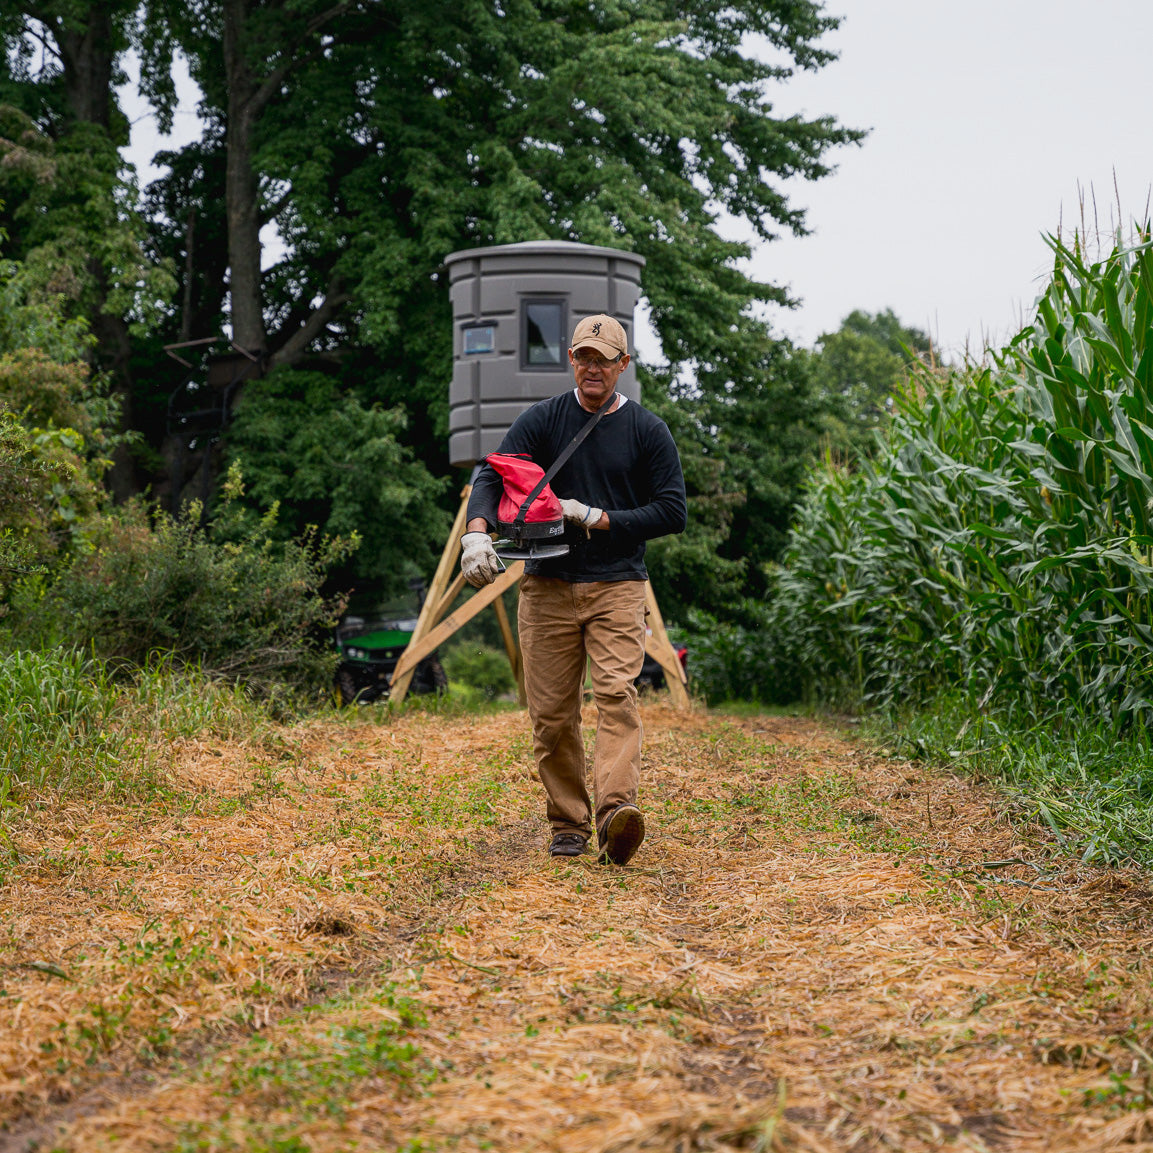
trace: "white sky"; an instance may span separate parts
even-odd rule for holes
[[[872,312],[891,307],[904,322],[927,330],[947,356],[1005,342],[1027,315],[1051,262],[1042,235],[1080,225],[1082,189],[1090,228],[1094,226],[1091,190],[1096,196],[1096,222],[1103,230],[1145,215],[1153,174],[1153,134],[1149,126],[1153,87],[1153,1],[1139,0],[968,0],[963,4],[927,0],[827,0],[826,10],[845,19],[823,42],[841,58],[817,73],[801,73],[773,92],[774,114],[831,115],[847,126],[872,129],[862,146],[833,153],[838,171],[816,184],[796,180],[788,186],[794,204],[806,208],[812,235],[797,240],[787,235],[759,249],[749,264],[753,275],[784,285],[803,302],[797,311],[771,310],[774,329],[808,346],[856,307]],[[172,139],[160,138],[150,116],[136,120],[131,151],[143,184],[158,174],[145,163],[160,148],[176,146],[198,134],[192,95],[179,112]]]
[[[795,312],[773,311],[775,328],[809,345],[856,307],[875,312],[890,306],[904,322],[927,330],[947,354],[1004,343],[1026,318],[1052,264],[1042,235],[1081,225],[1080,188],[1085,191],[1088,224],[1094,226],[1090,189],[1096,192],[1097,222],[1103,231],[1145,215],[1153,174],[1153,136],[1149,124],[1153,85],[1153,4],[1146,0],[1045,0],[827,0],[826,10],[845,19],[823,42],[841,58],[817,73],[802,73],[781,88],[774,107],[779,114],[831,115],[847,126],[873,129],[861,147],[837,152],[838,172],[821,182],[791,184],[794,203],[807,209],[811,236],[764,245],[750,263],[757,276],[787,285],[804,303]],[[1118,221],[1114,169],[1123,213]]]

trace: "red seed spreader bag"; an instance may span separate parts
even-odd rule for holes
[[[498,508],[498,522],[502,532],[508,532],[516,521],[526,499],[544,476],[544,470],[522,454],[489,454],[487,461],[502,479],[503,489]],[[563,534],[563,513],[559,500],[547,484],[527,509],[523,524],[537,526],[536,531],[528,531],[525,536],[559,536]],[[552,531],[540,532],[540,528],[547,524]]]

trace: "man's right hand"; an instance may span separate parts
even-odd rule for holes
[[[476,589],[492,583],[504,568],[493,547],[492,540],[486,532],[467,532],[462,537],[461,571],[466,581]]]

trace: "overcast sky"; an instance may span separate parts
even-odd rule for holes
[[[808,345],[857,307],[872,312],[891,307],[905,323],[924,328],[948,351],[1003,344],[1029,312],[1051,262],[1042,235],[1081,224],[1080,190],[1096,192],[1098,225],[1107,232],[1118,218],[1115,171],[1123,222],[1145,215],[1153,173],[1153,134],[1151,130],[1153,2],[1145,0],[966,0],[965,4],[915,0],[830,0],[825,9],[845,19],[823,42],[841,58],[816,74],[802,73],[779,90],[775,112],[834,116],[845,125],[872,129],[862,146],[839,152],[838,171],[823,181],[792,185],[795,204],[807,207],[811,236],[765,244],[751,263],[757,275],[787,285],[804,303],[793,313],[773,312],[774,326]]]
[[[837,172],[823,181],[790,185],[794,203],[807,208],[811,235],[763,244],[749,264],[758,277],[786,285],[802,302],[798,310],[769,314],[774,328],[808,346],[856,307],[872,312],[891,307],[905,323],[926,329],[948,355],[1003,343],[1027,316],[1050,262],[1042,235],[1080,225],[1083,191],[1090,227],[1095,226],[1090,191],[1096,194],[1096,223],[1107,232],[1118,220],[1115,171],[1123,224],[1145,215],[1153,174],[1153,134],[1151,130],[1153,0],[968,0],[963,4],[926,0],[830,0],[825,10],[843,17],[842,26],[822,42],[841,58],[817,73],[801,73],[773,92],[774,114],[831,115],[847,126],[871,129],[863,145],[836,153]],[[148,116],[136,121],[131,154],[145,182],[157,175],[143,164],[155,151],[197,136],[193,89],[182,86],[188,94],[171,141],[161,140]]]

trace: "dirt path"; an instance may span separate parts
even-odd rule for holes
[[[434,1150],[570,1151],[709,1150],[1153,1149],[1153,1012],[1148,981],[1153,898],[1140,876],[1081,868],[1057,856],[1043,834],[1000,819],[992,792],[897,761],[872,757],[809,720],[687,716],[648,706],[644,803],[651,837],[628,869],[547,861],[523,714],[464,719],[410,716],[387,727],[311,727],[252,748],[206,743],[173,749],[172,792],[119,812],[97,804],[43,813],[13,830],[27,860],[4,877],[0,931],[0,1150]]]

